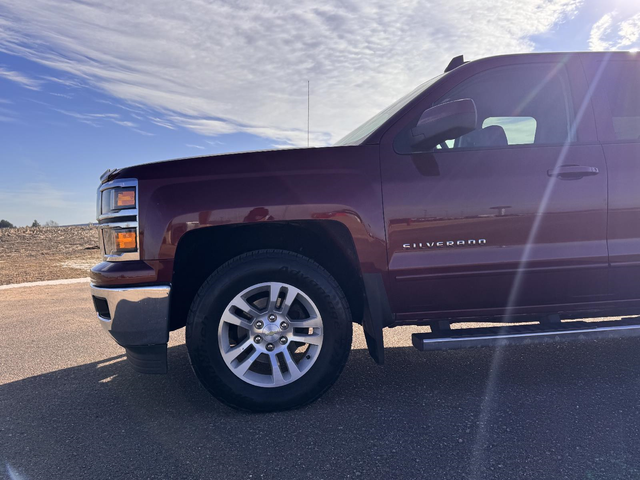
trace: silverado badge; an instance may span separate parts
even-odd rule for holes
[[[472,239],[468,240],[447,241],[410,243],[403,244],[403,249],[407,250],[420,249],[427,249],[449,247],[461,246],[465,246],[486,245],[487,242],[486,239]]]

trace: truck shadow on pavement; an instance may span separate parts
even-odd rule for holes
[[[169,349],[170,373],[164,377],[135,374],[122,356],[0,385],[0,478],[118,478],[482,478],[640,478],[640,341],[627,340],[490,349],[424,353],[408,348],[388,348],[386,365],[377,367],[364,350],[354,350],[340,380],[323,398],[308,407],[284,413],[251,414],[234,411],[216,401],[200,386],[190,368],[184,344]]]

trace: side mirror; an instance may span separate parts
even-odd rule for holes
[[[417,124],[411,131],[411,145],[414,150],[431,150],[445,141],[457,138],[475,130],[477,123],[477,111],[475,103],[472,99],[462,99],[441,104],[425,110]]]

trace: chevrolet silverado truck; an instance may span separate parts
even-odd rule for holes
[[[338,378],[350,353],[353,323],[362,325],[371,356],[378,364],[384,361],[383,329],[403,325],[431,326],[411,336],[414,347],[424,350],[640,336],[640,320],[626,317],[640,313],[640,56],[618,52],[508,55],[467,62],[456,56],[443,74],[427,82],[330,147],[204,156],[129,167],[105,172],[98,193],[98,220],[104,261],[91,269],[91,293],[100,322],[126,351],[130,364],[141,373],[166,373],[169,332],[186,326],[186,346],[194,373],[211,394],[232,407],[254,411],[276,411],[302,406],[320,397]],[[451,328],[454,322],[496,321],[499,327]],[[579,321],[596,317],[616,317],[607,321]]]

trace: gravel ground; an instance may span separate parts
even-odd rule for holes
[[[377,367],[366,353],[360,327],[356,327],[352,355],[338,383],[317,402],[300,410],[276,414],[249,414],[233,411],[212,398],[198,383],[190,369],[182,330],[171,334],[168,376],[145,376],[132,371],[122,356],[123,351],[97,325],[86,283],[73,285],[22,288],[0,291],[0,479],[148,479],[152,478],[237,479],[552,479],[640,479],[640,341],[636,339],[423,353],[410,347],[410,335],[416,328],[397,328],[386,331],[386,365]]]
[[[87,277],[92,266],[100,262],[101,257],[98,248],[98,229],[94,227],[22,227],[16,228],[0,229],[0,285],[50,280]]]

